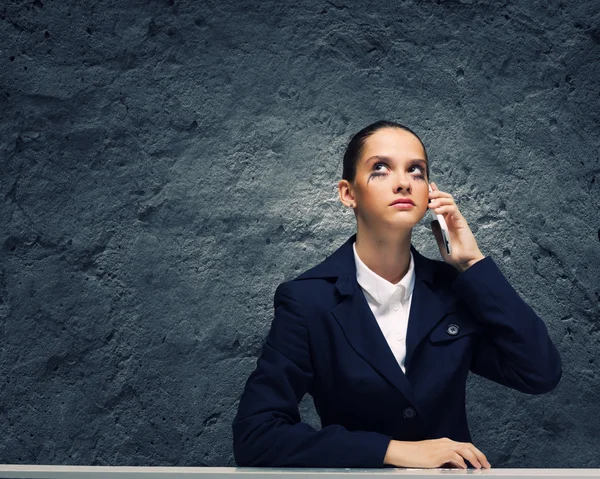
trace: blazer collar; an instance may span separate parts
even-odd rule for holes
[[[396,360],[378,324],[356,279],[356,269],[352,245],[356,238],[356,233],[321,263],[298,276],[294,280],[301,280],[313,278],[329,278],[336,279],[335,286],[343,298],[331,312],[344,332],[348,341],[359,355],[392,384],[418,409],[410,383],[411,361],[421,342],[438,322],[448,313],[453,310],[454,302],[452,298],[436,292],[436,279],[438,275],[439,263],[423,256],[411,245],[414,260],[415,274],[415,282],[411,304],[406,342],[405,375]]]
[[[341,294],[351,294],[358,283],[350,280],[356,278],[356,266],[354,260],[352,245],[356,240],[356,234],[353,234],[350,238],[328,257],[324,261],[295,278],[296,279],[323,278],[338,278],[336,285]],[[411,243],[411,251],[413,255],[416,279],[429,283],[433,282],[435,270],[435,262],[421,255]]]

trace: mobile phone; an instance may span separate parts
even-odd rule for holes
[[[441,229],[443,239],[447,254],[450,255],[451,251],[450,239],[447,225],[443,216],[444,215],[439,215],[435,213],[433,209],[428,209],[433,219],[438,221]],[[429,192],[433,191],[429,184]]]

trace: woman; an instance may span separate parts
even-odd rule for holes
[[[356,214],[357,232],[321,263],[275,289],[275,315],[256,368],[247,381],[233,425],[234,457],[239,466],[373,467],[491,467],[484,454],[471,443],[465,407],[465,387],[468,370],[524,393],[538,394],[548,392],[558,385],[562,372],[559,354],[549,337],[545,325],[509,284],[490,256],[485,258],[451,195],[430,184],[428,158],[422,141],[409,129],[398,123],[379,121],[358,132],[349,143],[344,157],[343,178],[338,185],[340,200]],[[446,254],[437,220],[431,224],[444,262],[423,258],[411,244],[412,229],[430,209],[444,217],[449,231],[452,254]],[[298,404],[306,392],[311,393],[323,427],[319,431],[300,421]]]

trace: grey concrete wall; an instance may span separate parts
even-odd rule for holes
[[[432,174],[441,189],[454,193],[485,254],[493,256],[513,285],[546,322],[564,360],[564,379],[551,394],[529,397],[474,376],[468,384],[469,418],[475,442],[497,467],[600,467],[599,152],[600,9],[598,2],[437,0],[374,1],[336,0],[271,1],[113,1],[3,0],[0,9],[0,463],[145,465],[233,465],[230,426],[244,382],[253,368],[271,319],[275,286],[322,260],[354,232],[354,217],[337,201],[336,184],[341,174],[341,154],[350,135],[373,120],[387,118],[401,121],[422,134],[431,156]],[[414,245],[425,254],[440,258],[425,224],[414,229]],[[308,399],[301,408],[307,422],[318,423]]]

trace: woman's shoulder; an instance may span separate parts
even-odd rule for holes
[[[328,297],[336,297],[336,291],[343,290],[345,285],[349,283],[352,277],[356,275],[352,245],[355,239],[355,234],[348,239],[332,253],[319,262],[294,277],[281,282],[277,287],[275,295],[276,302],[278,297],[285,296],[302,301],[321,302]]]
[[[352,246],[356,238],[356,233],[346,240],[343,244],[317,264],[315,264],[293,278],[288,282],[301,282],[308,285],[327,283],[334,283],[339,278],[345,276],[355,275],[354,255]]]
[[[282,297],[287,297],[300,302],[305,303],[309,302],[314,303],[318,302],[325,297],[333,296],[336,288],[337,277],[326,277],[311,273],[312,268],[292,278],[281,282],[278,285],[275,292],[275,302]]]
[[[300,291],[309,291],[314,288],[321,289],[336,285],[342,290],[356,278],[356,268],[352,246],[357,237],[355,233],[333,252],[320,262],[315,264],[296,276],[280,284],[282,289],[290,289]],[[442,260],[432,259],[420,253],[412,244],[411,251],[414,260],[415,274],[418,279],[435,283],[451,283],[461,274],[456,268]]]

